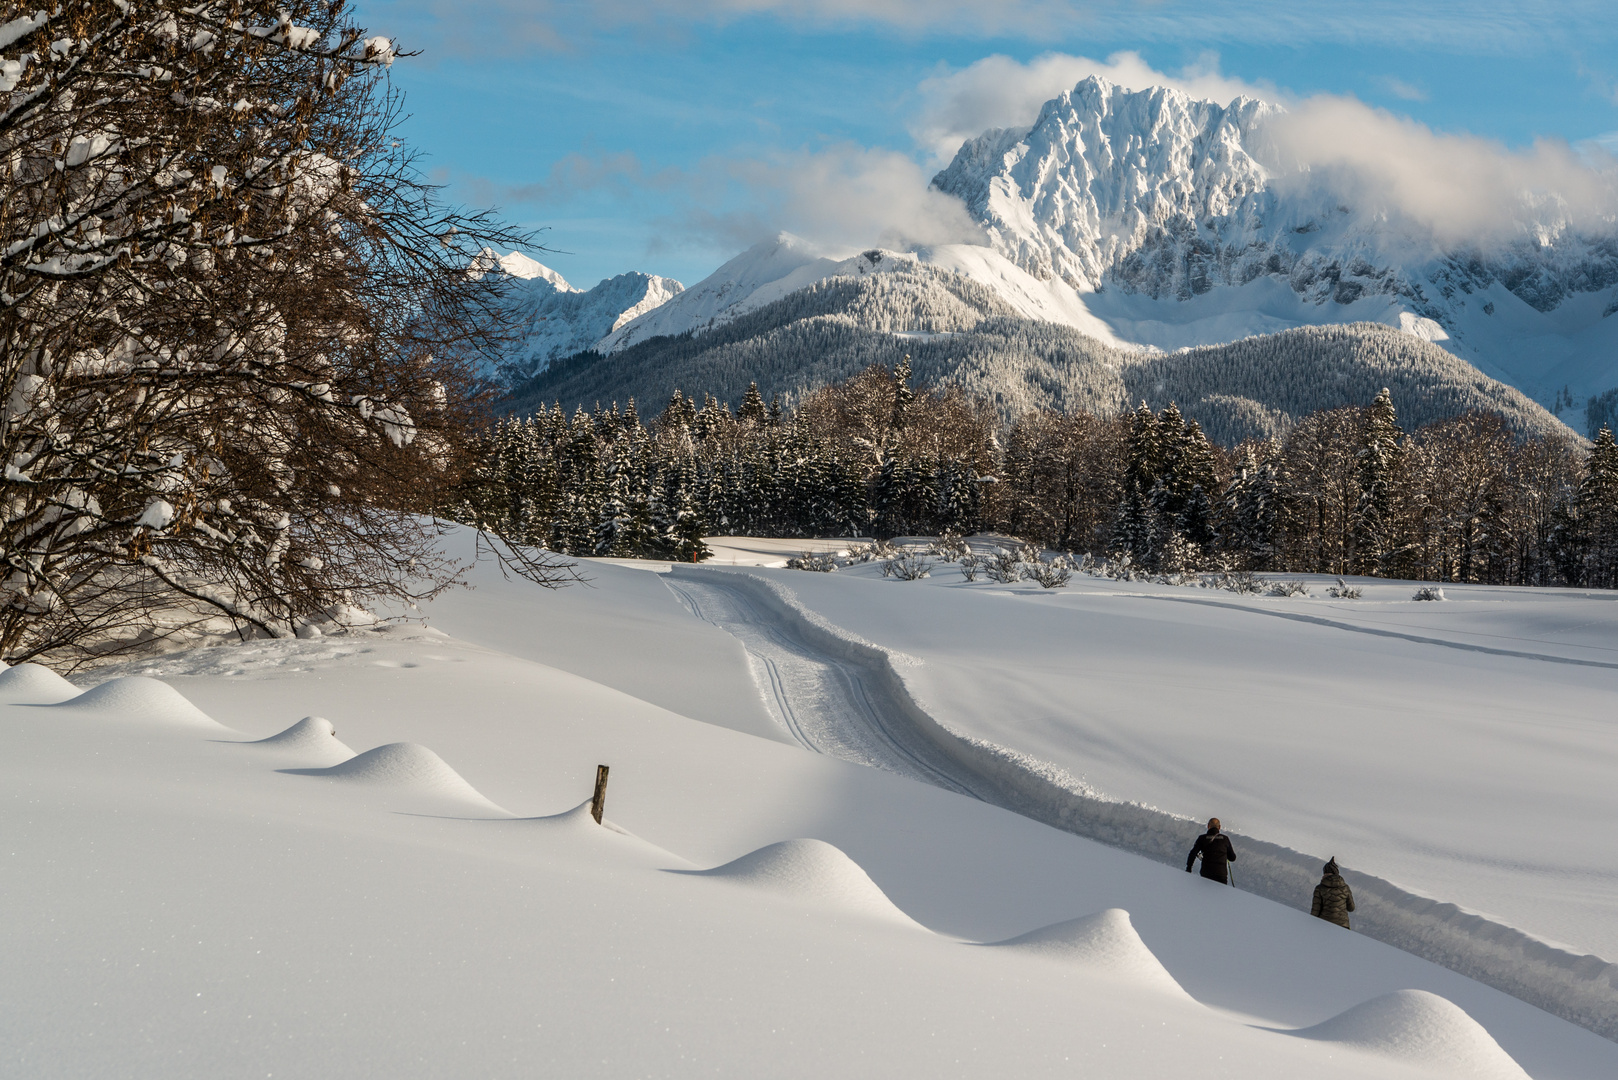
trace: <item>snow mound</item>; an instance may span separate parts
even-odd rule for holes
[[[345,781],[392,789],[435,801],[445,801],[507,815],[505,811],[482,795],[433,751],[418,744],[403,742],[379,746],[327,768],[284,770],[295,774],[323,776]]]
[[[910,926],[919,926],[890,900],[860,866],[834,845],[815,839],[795,839],[769,845],[724,865],[699,873],[705,876],[727,878],[818,904]]]
[[[208,716],[167,683],[145,676],[130,676],[111,680],[68,700],[58,702],[55,706],[114,715],[120,719],[158,722],[167,724],[228,730]]]
[[[598,825],[591,814],[592,800],[588,799],[571,809],[557,814],[523,818],[517,819],[523,823],[545,827],[584,831],[603,828],[611,832],[627,836],[633,835],[604,817],[602,822]]]
[[[1012,949],[1067,963],[1079,964],[1180,996],[1189,996],[1140,938],[1127,911],[1119,908],[1111,908],[1095,914],[1050,925],[1001,942],[991,943],[991,947]]]
[[[353,750],[336,738],[334,725],[326,718],[309,715],[281,732],[268,738],[252,741],[249,745],[316,755],[322,758],[330,765],[335,765],[352,759],[355,755]]]
[[[81,691],[67,680],[46,668],[32,664],[25,663],[0,670],[0,701],[28,704],[56,704],[79,695]]]
[[[1496,1042],[1488,1032],[1459,1007],[1443,997],[1426,991],[1405,989],[1366,1001],[1316,1026],[1291,1032],[1301,1037],[1338,1043],[1398,1058],[1437,1072],[1479,1080],[1528,1080],[1528,1075]]]

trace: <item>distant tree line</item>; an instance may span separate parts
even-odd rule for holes
[[[645,424],[633,405],[565,414],[559,405],[498,423],[486,436],[483,461],[452,514],[558,553],[688,560],[704,558],[703,535],[737,534],[780,537],[933,535],[998,530],[1054,548],[1120,557],[1157,572],[1212,569],[1378,575],[1433,581],[1618,586],[1618,445],[1605,427],[1588,451],[1569,437],[1515,434],[1497,413],[1469,412],[1404,432],[1387,389],[1368,406],[1332,408],[1306,415],[1280,436],[1220,447],[1172,403],[1106,419],[1085,411],[1032,410],[1005,424],[995,402],[954,385],[914,389],[907,359],[809,393],[790,411],[750,387],[736,411],[709,395],[700,406],[677,390],[657,420]]]

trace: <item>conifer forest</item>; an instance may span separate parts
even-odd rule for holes
[[[655,420],[643,421],[634,403],[566,414],[559,405],[500,421],[486,433],[482,462],[448,514],[555,553],[694,561],[706,557],[703,535],[898,537],[996,531],[1053,549],[1123,560],[1145,572],[1247,571],[1373,575],[1432,581],[1612,588],[1618,584],[1618,445],[1605,427],[1588,448],[1565,436],[1514,432],[1498,414],[1472,411],[1404,431],[1388,390],[1364,405],[1320,410],[1304,416],[1280,435],[1221,447],[1173,404],[1106,417],[1083,411],[1033,410],[1005,422],[994,401],[952,385],[912,387],[908,358],[892,368],[874,364],[851,379],[807,393],[789,410],[750,387],[736,410],[708,395],[701,404],[677,390]]]

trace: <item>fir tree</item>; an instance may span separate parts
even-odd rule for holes
[[[1586,473],[1580,485],[1576,499],[1579,524],[1583,584],[1603,588],[1618,587],[1618,446],[1610,427],[1603,427],[1597,434],[1586,464]]]
[[[1378,573],[1397,547],[1395,518],[1396,476],[1402,457],[1402,435],[1389,390],[1383,387],[1368,411],[1357,459],[1360,496],[1356,507],[1353,533],[1355,566],[1363,573]]]
[[[763,400],[756,382],[749,385],[736,417],[738,421],[756,426],[763,426],[768,424],[770,416],[769,410]]]

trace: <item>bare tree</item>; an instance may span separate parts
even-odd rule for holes
[[[0,653],[9,663],[38,657],[63,666],[221,615],[242,631],[282,637],[365,598],[422,599],[454,580],[427,515],[458,482],[468,463],[469,436],[484,409],[475,374],[500,343],[502,274],[475,271],[484,247],[523,241],[487,215],[443,208],[395,134],[399,104],[385,77],[395,46],[354,26],[339,2],[66,0],[31,14],[14,4],[0,24],[0,488]],[[535,576],[553,581],[566,571],[540,558]]]

